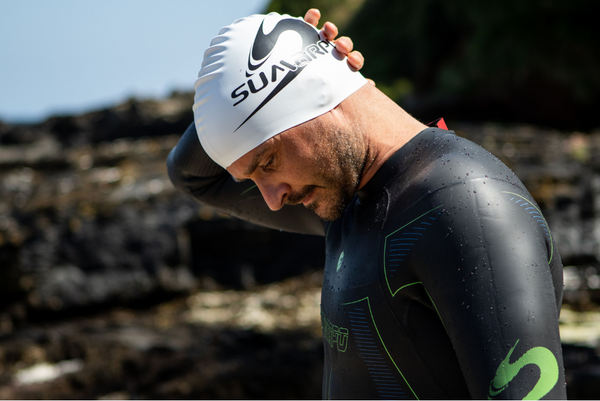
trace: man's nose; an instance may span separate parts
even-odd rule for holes
[[[288,184],[282,183],[278,183],[274,184],[257,182],[257,186],[258,186],[261,193],[267,204],[271,210],[276,211],[283,207],[287,198],[291,192],[291,188]]]

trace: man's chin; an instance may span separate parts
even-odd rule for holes
[[[320,191],[312,194],[312,195],[305,207],[314,212],[321,220],[329,222],[335,221],[342,217],[347,207],[351,203],[356,191],[344,191],[340,189],[336,191]]]
[[[314,202],[304,206],[315,213],[320,219],[324,221],[331,222],[336,220],[342,217],[345,208],[340,205],[323,205],[316,202]]]

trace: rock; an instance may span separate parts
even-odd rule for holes
[[[317,311],[295,286],[279,288],[280,281],[322,268],[324,260],[323,239],[261,228],[226,216],[184,197],[173,188],[167,176],[165,158],[191,120],[189,109],[191,96],[175,94],[164,102],[132,100],[116,107],[82,115],[55,117],[34,126],[11,126],[0,123],[0,375],[0,398],[320,398],[322,352]],[[565,263],[565,301],[575,310],[593,309],[600,301],[600,133],[567,133],[530,127],[448,123],[457,133],[483,145],[507,163],[528,187],[546,216]],[[569,396],[598,398],[592,384],[597,378],[597,362],[588,348],[565,347],[565,360],[569,359]],[[25,384],[14,381],[19,369],[37,369],[59,375],[53,381]],[[319,282],[305,285],[315,291]]]
[[[106,313],[56,322],[52,325],[24,328],[3,337],[0,355],[0,399],[141,399],[315,399],[321,396],[323,344],[320,334],[318,295],[321,275],[310,274],[268,287],[258,287],[251,291],[236,292],[234,297],[223,297],[214,292],[212,302],[208,293],[198,292],[189,297],[174,300],[155,307],[139,310],[119,308]],[[237,309],[244,307],[251,298],[259,316],[269,315],[276,319],[286,318],[285,328],[260,321],[250,322],[241,314],[231,319],[210,323],[194,315],[209,303],[214,308]],[[293,308],[290,301],[276,302],[292,296],[311,310],[307,320],[302,308]]]
[[[597,385],[600,381],[600,357],[597,350],[587,346],[563,344],[563,355],[566,373],[567,389],[567,395],[569,399],[600,399],[600,390]]]
[[[178,141],[179,135],[189,124],[191,95],[175,94],[164,101],[129,101],[113,108],[76,116],[53,117],[36,126],[0,126],[0,140],[7,144],[0,148],[0,259],[3,263],[0,300],[0,311],[6,330],[25,319],[46,318],[52,314],[84,313],[86,309],[156,300],[193,290],[204,277],[211,277],[216,285],[244,288],[285,278],[322,265],[324,261],[322,239],[267,230],[227,218],[186,198],[175,191],[166,174],[165,158]],[[231,238],[236,238],[244,253],[231,251]],[[307,248],[298,259],[285,248],[294,252]]]
[[[190,94],[174,94],[163,102],[132,100],[112,108],[76,116],[54,117],[36,126],[0,126],[0,140],[7,144],[0,151],[0,259],[4,264],[1,299],[6,309],[23,310],[14,304],[24,304],[29,311],[61,311],[147,299],[159,293],[174,293],[191,290],[207,276],[220,286],[249,289],[256,284],[272,282],[322,265],[324,258],[321,238],[276,232],[224,217],[183,197],[175,191],[166,175],[165,158],[189,122]],[[557,241],[565,264],[586,268],[600,266],[598,217],[600,178],[597,174],[600,155],[600,134],[565,133],[526,126],[479,125],[450,123],[457,133],[481,144],[508,164],[525,183],[541,206]],[[592,301],[596,295],[585,279],[579,291],[586,291]]]

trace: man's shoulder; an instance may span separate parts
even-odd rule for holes
[[[516,175],[500,160],[482,147],[449,131],[438,129],[428,129],[417,136],[409,148],[404,149],[406,156],[410,151],[410,156],[397,161],[395,175],[386,185],[390,210],[401,212],[420,204],[424,207],[436,207],[441,195],[449,203],[460,202],[464,198],[486,200],[503,191],[509,191],[528,196],[526,189]]]
[[[429,128],[417,135],[398,152],[394,161],[396,173],[393,179],[389,181],[388,186],[400,186],[404,189],[411,187],[417,187],[429,190],[436,190],[442,187],[463,183],[471,180],[484,178],[514,182],[518,180],[514,173],[499,159],[481,146],[450,131],[434,128]]]

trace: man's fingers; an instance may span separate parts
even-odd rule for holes
[[[349,55],[352,51],[353,47],[353,43],[351,39],[348,37],[343,36],[345,37],[341,37],[335,41],[335,45],[337,50],[341,53],[345,55]]]
[[[318,23],[321,16],[320,10],[313,8],[307,11],[304,17],[305,22],[306,22],[316,27]]]
[[[335,40],[339,32],[336,25],[328,21],[323,26],[321,30],[325,39],[334,42],[336,47],[337,51],[347,57],[347,61],[351,68],[355,70],[360,70],[364,64],[364,58],[361,53],[357,51],[353,51],[353,41],[348,37],[340,37],[339,39]],[[303,19],[308,23],[316,27],[321,17],[320,10],[313,8],[307,11]]]
[[[351,68],[355,70],[359,70],[363,67],[364,63],[364,58],[361,53],[357,51],[352,51],[354,52],[349,53],[347,57],[347,61]]]
[[[327,21],[323,26],[322,31],[324,35],[327,40],[332,41],[335,39],[338,34],[338,29],[336,25],[331,22]]]
[[[336,25],[330,22],[326,22],[322,27],[322,31],[326,39],[330,41],[334,40],[338,34],[338,29]],[[312,8],[306,12],[304,18],[305,22],[317,27],[319,21],[321,17],[321,13],[318,9]]]

